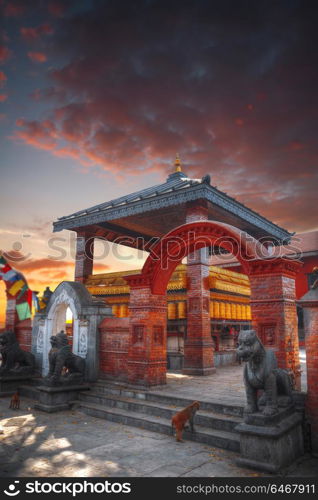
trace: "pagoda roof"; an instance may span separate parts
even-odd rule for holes
[[[116,231],[120,234],[124,234],[132,236],[161,237],[175,227],[185,223],[185,211],[182,206],[197,200],[204,200],[208,202],[210,220],[217,220],[231,224],[258,238],[265,236],[276,240],[276,244],[286,244],[290,239],[292,234],[277,225],[214,186],[210,185],[210,176],[206,176],[201,179],[192,179],[188,177],[181,171],[177,171],[167,177],[165,182],[70,214],[59,218],[53,225],[55,233],[64,229],[79,230],[89,226],[98,226]]]

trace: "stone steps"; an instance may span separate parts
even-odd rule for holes
[[[136,412],[154,416],[157,417],[162,417],[170,421],[173,415],[184,408],[184,406],[177,406],[170,401],[170,405],[168,406],[161,403],[144,400],[139,400],[132,398],[127,398],[115,395],[107,395],[93,391],[79,394],[79,398],[81,402],[95,404],[111,408],[123,409],[131,412]],[[195,420],[196,425],[200,425],[226,431],[233,431],[234,427],[242,421],[241,418],[225,415],[221,415],[217,413],[209,411],[200,410],[196,413]]]
[[[191,398],[178,397],[174,394],[161,393],[160,391],[144,391],[140,389],[131,389],[121,385],[113,383],[109,384],[104,381],[98,381],[93,385],[94,392],[99,392],[103,394],[120,396],[126,398],[131,398],[156,402],[169,405],[174,405],[177,407],[184,408],[190,404],[195,400]],[[200,400],[200,410],[205,410],[214,412],[219,414],[239,417],[243,417],[243,405],[238,405],[209,400],[210,401]]]
[[[177,397],[173,394],[169,394],[165,391],[157,390],[148,391],[137,388],[130,388],[123,385],[99,380],[87,391],[80,391],[75,407],[80,411],[88,415],[127,425],[138,427],[152,431],[172,435],[171,419],[173,415],[193,402],[193,398]],[[242,420],[243,407],[218,401],[206,401],[200,400],[200,408],[195,417],[195,432],[191,434],[190,430],[185,430],[183,434],[184,439],[198,442],[236,452],[240,452],[240,444],[239,435],[234,429]],[[20,388],[20,395],[39,402],[39,392],[36,386],[23,384]]]
[[[171,419],[173,415],[193,402],[193,399],[175,397],[175,395],[157,391],[149,391],[138,389],[131,389],[120,384],[97,381],[92,387],[90,391],[79,393],[78,409],[89,415],[128,425],[139,427],[152,431],[172,435]],[[241,415],[243,410],[242,406],[230,405],[220,402],[200,401],[200,408],[195,417],[195,434],[187,430],[183,433],[185,440],[191,440],[238,452],[240,448],[239,434],[233,429],[242,421]]]
[[[92,416],[123,424],[137,427],[151,431],[172,435],[171,421],[162,417],[157,417],[143,413],[133,412],[113,407],[109,408],[96,404],[85,402],[81,402],[79,409],[86,414]],[[213,429],[197,425],[194,434],[186,430],[183,434],[183,439],[204,443],[209,445],[232,451],[239,452],[240,448],[240,444],[239,437],[237,433]]]

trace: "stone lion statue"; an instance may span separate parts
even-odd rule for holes
[[[84,378],[85,368],[85,360],[79,356],[72,353],[71,348],[68,343],[67,335],[62,331],[55,336],[52,336],[50,340],[52,348],[49,352],[49,372],[43,381],[44,385],[53,386],[83,383]]]
[[[28,375],[33,373],[35,368],[35,358],[33,354],[20,348],[19,344],[13,331],[7,331],[0,334],[0,353],[1,355],[0,376],[13,375]]]
[[[265,404],[262,413],[268,416],[278,413],[278,397],[283,396],[285,397],[280,399],[280,403],[285,406],[292,403],[292,379],[287,371],[277,367],[277,363],[274,351],[266,350],[253,329],[239,332],[237,354],[240,359],[247,362],[244,368],[244,382],[246,391],[247,405],[245,409],[246,414],[253,413],[259,411],[259,406]],[[264,390],[262,397],[258,400],[257,396],[257,390]]]

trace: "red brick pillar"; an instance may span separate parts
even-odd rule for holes
[[[15,333],[17,341],[22,349],[27,351],[31,351],[32,345],[32,326],[31,319],[27,319],[22,321],[19,320],[18,315],[16,311],[16,305],[17,301],[16,298],[11,296],[12,295],[7,294],[6,319],[5,330],[12,331]]]
[[[305,340],[306,354],[307,376],[307,391],[306,406],[307,416],[311,426],[312,451],[318,457],[318,287],[310,289],[300,300],[299,303],[304,309],[304,320]]]
[[[166,351],[166,316],[167,312],[166,299],[166,295],[153,295],[149,286],[135,288],[130,284],[130,302],[129,306],[130,316],[129,346],[128,351],[128,360],[127,364],[128,372],[128,380],[131,384],[145,386],[161,385],[166,383],[167,358]]]
[[[187,332],[184,347],[184,366],[183,371],[185,374],[198,375],[209,375],[215,372],[213,356],[213,344],[211,334],[209,307],[210,301],[209,278],[209,263],[207,255],[207,248],[203,248],[189,254],[187,261]],[[208,220],[208,210],[206,202],[202,201],[198,201],[187,204],[186,223],[198,221]]]
[[[77,233],[76,248],[75,276],[75,281],[78,281],[84,284],[88,276],[92,274],[93,270],[94,241],[93,236],[83,231]]]
[[[31,352],[32,346],[32,332],[31,319],[27,319],[17,323],[15,327],[15,332],[17,340],[19,343],[20,347],[24,350]]]
[[[258,335],[266,347],[274,350],[276,355],[279,367],[292,371],[295,378],[295,388],[300,391],[300,367],[299,358],[298,327],[295,290],[295,277],[301,266],[299,262],[281,258],[277,258],[269,261],[257,261],[250,263],[251,270],[249,274],[251,290],[251,307],[253,328],[257,331]]]
[[[10,295],[7,293],[6,317],[6,322],[5,326],[6,330],[14,331],[15,330],[15,326],[19,320],[18,321],[18,316],[16,310],[16,298],[14,298]]]

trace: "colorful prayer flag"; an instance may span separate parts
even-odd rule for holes
[[[28,287],[27,292],[27,301],[29,305],[31,311],[32,307],[32,289],[31,291]]]
[[[14,280],[15,277],[17,273],[12,269],[11,269],[3,275],[3,280],[5,281],[9,281]]]
[[[14,296],[22,287],[26,284],[24,280],[19,280],[12,285],[8,291],[10,295]]]
[[[25,283],[23,287],[20,291],[17,297],[15,298],[18,300],[20,299],[27,290],[29,290],[28,287],[29,286]]]
[[[16,308],[19,320],[21,321],[31,318],[31,313],[29,305],[27,302],[23,302],[25,303],[18,304],[17,303]]]
[[[3,276],[7,271],[11,270],[11,267],[7,264],[6,264],[1,268],[0,272],[2,279],[3,277]]]
[[[32,292],[33,306],[37,312],[40,309],[39,300],[35,292]]]
[[[18,272],[9,265],[4,257],[0,254],[0,278],[4,280],[6,283],[8,293],[18,301],[25,298],[25,301],[19,304],[16,304],[16,310],[20,321],[31,318],[32,302],[32,292],[29,288],[27,283],[22,273]]]

